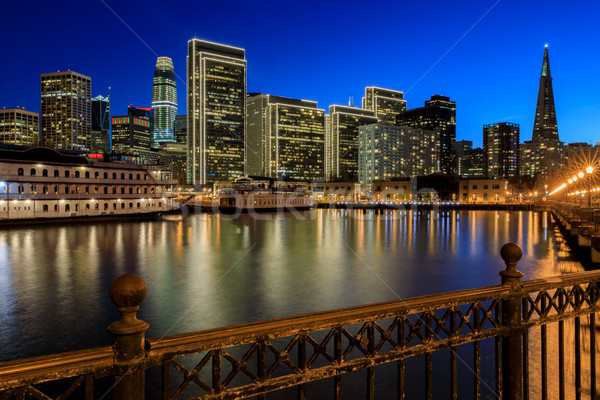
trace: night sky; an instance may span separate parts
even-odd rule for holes
[[[0,66],[0,107],[24,107],[38,113],[40,108],[40,73],[70,69],[92,77],[92,95],[106,95],[110,85],[112,115],[124,115],[127,105],[150,106],[153,74],[157,55],[172,57],[177,75],[179,114],[186,114],[185,86],[187,41],[193,37],[245,48],[248,65],[247,91],[314,100],[325,110],[332,104],[347,104],[352,95],[355,105],[360,106],[365,86],[378,86],[404,91],[409,108],[419,107],[433,94],[447,95],[457,102],[457,140],[473,140],[476,147],[481,145],[483,124],[507,121],[521,124],[521,141],[531,138],[544,45],[548,43],[560,139],[567,142],[587,142],[595,144],[599,139],[600,88],[599,73],[600,3],[593,1],[519,1],[513,0],[447,1],[301,1],[141,1],[86,0],[82,1],[10,1],[2,4],[2,62]]]

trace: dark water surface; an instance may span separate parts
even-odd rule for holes
[[[107,293],[110,284],[119,274],[132,273],[140,275],[148,285],[148,294],[138,315],[151,325],[146,337],[155,337],[272,318],[499,283],[498,272],[504,267],[498,251],[505,242],[513,241],[522,246],[525,254],[518,267],[530,279],[583,269],[580,264],[571,260],[569,254],[558,249],[547,213],[466,211],[445,213],[392,211],[380,214],[341,210],[314,210],[303,213],[243,215],[230,219],[210,214],[191,215],[181,222],[165,221],[77,224],[5,228],[0,231],[0,361],[110,344],[110,337],[104,329],[119,316]]]

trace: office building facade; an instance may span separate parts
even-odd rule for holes
[[[485,159],[484,168],[484,175],[488,178],[504,179],[519,176],[519,124],[503,122],[483,126],[483,151]]]
[[[153,81],[152,104],[154,111],[154,122],[153,141],[159,143],[176,141],[174,133],[174,124],[178,109],[175,73],[172,60],[168,57],[158,57],[156,63]]]
[[[41,102],[40,125],[40,137],[42,145],[59,150],[68,150],[89,151],[90,147],[92,117],[91,108],[91,78],[73,71],[59,72],[41,74]]]
[[[247,169],[249,175],[259,175],[274,178],[285,176],[295,179],[307,181],[322,180],[324,176],[325,136],[325,110],[317,108],[316,102],[263,94],[257,94],[247,98],[247,113],[246,117],[247,131]]]
[[[111,149],[110,126],[111,128],[110,111],[110,94],[106,97],[100,95],[92,98],[92,124],[90,140],[90,152],[95,153],[110,153]]]
[[[420,176],[435,173],[439,160],[439,144],[437,132],[403,126],[397,126],[381,124],[362,125],[359,129],[359,181],[364,189],[369,192],[372,190],[372,181],[377,180],[388,180],[394,178]]]
[[[336,105],[329,106],[329,113],[326,117],[325,160],[325,175],[326,179],[341,179],[347,181],[358,181],[358,142],[359,126],[377,123],[378,119],[375,115],[374,111],[352,107]]]
[[[175,138],[177,143],[187,145],[188,141],[187,134],[187,115],[177,115],[175,119],[174,126],[174,130]]]
[[[149,165],[157,164],[158,156],[157,152],[151,149],[153,125],[153,112],[152,108],[142,108],[129,106],[127,115],[112,117],[112,151],[117,154],[134,156],[136,164]]]
[[[39,114],[19,108],[13,108],[11,109],[0,109],[0,144],[14,145],[28,147],[38,146],[39,140]]]
[[[362,108],[364,109],[373,111],[378,119],[378,123],[383,124],[396,125],[396,116],[406,110],[406,103],[403,92],[394,90],[376,87],[365,87],[365,96],[362,100]]]
[[[198,186],[218,180],[230,180],[244,175],[245,141],[246,62],[244,49],[196,39],[188,41],[187,69],[188,163],[188,183]]]

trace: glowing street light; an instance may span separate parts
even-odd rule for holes
[[[583,178],[584,174],[583,172],[579,172],[578,175],[579,178]]]
[[[586,168],[586,172],[589,174],[591,174],[594,170],[595,169],[591,166],[589,166]]]

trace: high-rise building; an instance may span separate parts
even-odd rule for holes
[[[153,140],[158,143],[167,142],[175,142],[174,129],[174,124],[178,109],[177,100],[176,82],[174,69],[172,59],[168,57],[158,57],[156,64],[153,81],[152,104],[154,111],[154,123]]]
[[[462,140],[460,141],[455,141],[453,146],[456,166],[455,171],[460,177],[467,178],[484,177],[483,149],[479,148],[472,148],[472,141]]]
[[[122,116],[116,116],[112,117],[112,151],[117,154],[122,154],[134,156],[137,164],[151,165],[156,164],[158,157],[158,152],[151,150],[153,122],[153,108],[143,108],[128,106],[128,115]]]
[[[317,108],[317,103],[313,101],[295,99],[264,94],[254,94],[247,99],[246,115],[247,127],[247,172],[251,175],[260,175],[275,178],[283,175],[300,180],[311,181],[324,178],[325,126],[325,110]]]
[[[62,71],[64,72],[47,73],[41,74],[41,92],[40,139],[44,146],[62,150],[72,150],[89,151],[91,130],[91,78],[73,71]]]
[[[521,167],[520,174],[535,177],[539,174],[543,174],[547,177],[548,172],[557,171],[561,168],[564,163],[564,144],[559,140],[550,68],[548,50],[547,45],[544,50],[544,54],[540,79],[532,139],[531,141],[525,141],[520,147]]]
[[[110,129],[111,125],[110,116],[110,94],[106,97],[99,95],[93,98],[92,99],[92,122],[90,146],[90,152],[95,153],[110,153],[111,148],[110,139]]]
[[[175,119],[174,126],[174,132],[177,143],[187,145],[188,141],[187,134],[187,115],[177,115]]]
[[[19,108],[13,108],[11,109],[0,109],[0,144],[18,145],[28,147],[37,146],[39,141],[39,114]]]
[[[381,124],[372,124],[359,127],[359,182],[366,191],[371,191],[373,180],[388,180],[394,178],[420,176],[434,173],[437,167],[439,159],[439,144],[437,132],[403,126],[397,126]]]
[[[188,183],[198,186],[217,180],[230,180],[244,175],[245,143],[246,62],[244,49],[196,39],[188,41],[187,73],[188,158]]]
[[[484,175],[489,178],[503,179],[519,176],[519,124],[503,122],[483,126],[483,151],[485,159],[484,166]]]
[[[453,145],[456,135],[456,102],[450,101],[449,97],[438,95],[433,95],[430,100],[425,101],[425,106],[420,108],[411,109],[396,116],[396,124],[420,128],[427,130],[433,130],[439,132],[438,137],[440,152],[439,158],[440,163],[438,170],[449,174],[457,172],[454,169],[455,163],[453,159]]]
[[[334,179],[338,178],[347,181],[358,181],[358,135],[360,126],[377,123],[378,119],[375,115],[374,111],[352,107],[336,105],[329,106],[329,113],[326,117],[325,162],[325,175],[326,179]]]
[[[368,110],[374,111],[378,119],[378,123],[394,125],[396,124],[396,116],[406,110],[406,103],[403,92],[394,90],[376,87],[365,87],[365,96],[362,100],[362,108]]]

